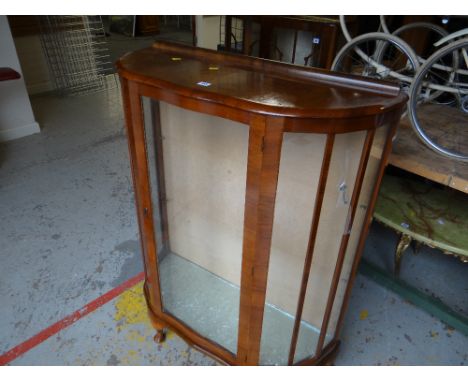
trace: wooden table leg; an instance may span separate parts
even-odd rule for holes
[[[401,260],[403,254],[410,244],[412,240],[412,239],[409,235],[405,234],[401,234],[399,242],[398,242],[395,254],[394,275],[397,276],[399,275]]]

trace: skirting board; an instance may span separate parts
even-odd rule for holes
[[[10,129],[0,130],[0,142],[5,141],[9,141],[40,132],[40,127],[37,122],[33,122],[33,123],[26,125]]]

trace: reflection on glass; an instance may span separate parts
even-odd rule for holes
[[[297,307],[302,275],[307,248],[317,188],[326,139],[326,135],[312,134],[285,133],[283,137],[273,227],[265,310],[263,324],[260,359],[262,365],[284,365],[288,363],[289,352]],[[301,325],[311,338],[317,337],[317,330],[304,320]]]
[[[381,160],[382,152],[389,129],[390,127],[386,126],[377,129],[375,135],[364,179],[362,186],[357,209],[355,214],[353,226],[351,231],[342,271],[339,282],[327,333],[334,335],[341,310],[344,297],[359,239],[367,210],[368,205],[377,175],[378,168]],[[327,345],[328,341],[325,341],[325,346]]]
[[[312,327],[316,328],[313,334],[305,326],[300,327],[296,352],[294,359],[294,363],[315,356],[320,333],[325,313],[333,275],[335,269],[342,237],[345,231],[351,199],[366,134],[365,131],[351,133],[337,135],[335,139],[320,217],[314,249],[311,268],[304,303],[302,319],[308,322]],[[334,333],[326,331],[325,344],[330,341]]]
[[[158,103],[152,101],[148,98],[143,98],[142,103],[145,119],[144,123],[145,133],[145,137],[149,175],[153,214],[153,224],[156,237],[158,260],[160,261],[168,251],[168,245],[166,236],[163,240],[163,214],[161,210],[161,202],[160,179],[158,179],[158,165],[157,154],[161,140],[156,138],[161,136],[159,125],[154,124],[152,123],[153,115],[158,113],[159,107]]]
[[[174,316],[205,337],[216,342],[233,353],[237,353],[237,334],[238,328],[243,228],[248,146],[248,126],[239,123],[186,110],[161,102],[157,108],[147,99],[143,98],[146,137],[153,207],[156,222],[155,227],[159,250],[165,255],[159,256],[160,282],[164,311]],[[151,115],[151,109],[159,111]]]

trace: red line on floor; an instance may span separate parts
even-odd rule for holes
[[[144,279],[144,273],[142,272],[102,295],[89,303],[80,309],[65,317],[59,321],[46,328],[27,340],[11,349],[0,356],[0,366],[5,365],[64,329],[116,297],[125,291]]]

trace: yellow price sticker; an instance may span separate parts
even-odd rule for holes
[[[220,69],[219,68],[218,66],[217,66],[209,66],[209,70],[215,71]]]
[[[365,320],[368,316],[368,310],[364,309],[363,311],[362,309],[359,316],[360,320]]]
[[[183,59],[180,57],[172,57],[171,60],[174,61],[180,61]]]

